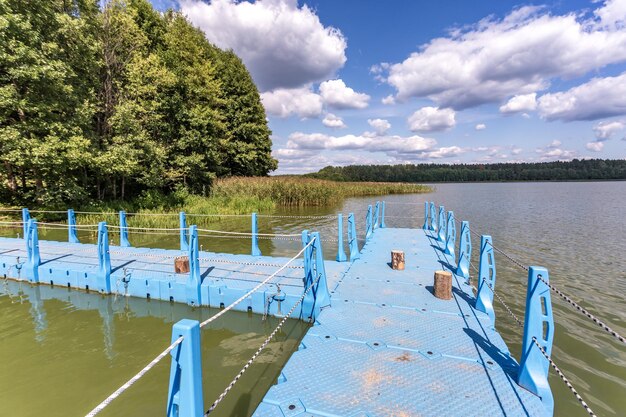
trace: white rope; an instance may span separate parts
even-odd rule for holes
[[[201,329],[233,308],[270,281],[272,279],[279,273],[285,269],[289,264],[302,255],[307,248],[312,245],[316,238],[314,238],[305,246],[293,257],[289,260],[277,270],[256,286],[238,299],[234,302],[219,312],[201,323],[200,325]]]
[[[207,229],[203,229],[197,228],[198,232],[211,233],[218,233],[232,235],[237,235],[250,236],[254,235],[259,236],[282,237],[300,237],[302,234],[282,234],[262,233],[258,233],[254,234],[250,232],[236,232],[224,231]]]
[[[304,299],[313,287],[320,279],[321,275],[318,275],[317,279],[306,289],[300,298],[292,307],[286,316],[282,318],[278,325],[266,339],[226,388],[214,402],[209,409],[204,415],[204,417],[208,416],[226,396],[228,393],[260,354],[264,350],[271,340],[282,327],[287,320],[293,313],[297,307]]]
[[[147,365],[129,380],[114,392],[90,412],[84,417],[92,417],[96,415],[101,411],[147,373],[151,369],[164,358],[179,344],[183,341],[183,337],[181,336],[169,346]]]

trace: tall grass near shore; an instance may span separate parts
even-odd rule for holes
[[[254,196],[260,199],[268,198],[277,205],[302,207],[307,206],[323,206],[337,203],[348,197],[355,197],[375,195],[422,193],[432,191],[429,187],[423,185],[404,183],[348,182],[338,182],[292,176],[278,177],[229,178],[216,181],[213,188],[212,195],[218,197],[238,198],[242,196]]]
[[[188,223],[206,227],[225,218],[216,217],[202,217],[202,215],[223,215],[259,213],[272,213],[278,206],[291,207],[312,207],[333,205],[341,202],[344,198],[376,195],[424,193],[432,190],[427,186],[403,183],[338,182],[293,176],[281,176],[279,177],[253,177],[220,179],[214,182],[210,196],[198,196],[179,191],[166,196],[152,192],[147,193],[132,201],[119,201],[105,202],[74,208],[80,212],[93,212],[93,214],[78,213],[76,222],[80,225],[93,225],[103,220],[114,226],[119,223],[118,210],[136,214],[129,216],[129,224],[135,227],[158,228],[178,228],[178,211],[200,215],[188,219]],[[32,216],[41,221],[63,222],[67,221],[65,213],[38,213],[34,211]],[[0,212],[0,218],[18,218],[20,213]],[[39,207],[28,207],[35,211]]]

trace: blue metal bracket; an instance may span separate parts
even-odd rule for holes
[[[496,268],[491,236],[483,235],[481,239],[480,259],[477,286],[478,290],[476,298],[476,309],[485,313],[490,317],[493,324],[495,327],[495,312],[493,308],[493,300],[496,282]]]
[[[126,212],[124,211],[120,211],[119,214],[120,236],[120,246],[123,247],[130,247],[131,245],[128,238],[128,229]]]
[[[189,244],[188,255],[190,272],[189,273],[189,277],[186,283],[186,300],[189,305],[194,306],[201,306],[201,279],[199,263],[199,248],[197,226],[193,225],[189,227]]]
[[[436,214],[436,210],[434,202],[430,202],[430,230],[436,232],[438,231],[437,224]]]
[[[179,216],[180,240],[180,250],[182,251],[186,251],[189,249],[188,236],[187,224],[186,220],[186,216],[185,212],[180,211]]]
[[[382,228],[386,228],[385,219],[385,201],[382,201],[382,210],[381,219],[381,223],[380,227]]]
[[[350,261],[352,262],[361,257],[360,256],[358,245],[358,240],[357,236],[355,218],[354,213],[349,213],[348,218],[348,242],[350,253]]]
[[[312,266],[313,262],[312,258],[313,250],[312,246],[306,246],[309,244],[311,237],[308,230],[303,230],[301,237],[302,245],[305,249],[303,255],[303,261],[304,275],[303,279],[304,289],[308,288],[313,280],[314,275]],[[312,311],[315,303],[315,298],[313,292],[310,291],[303,300],[301,304],[301,318],[305,318],[305,311]]]
[[[379,227],[380,209],[380,201],[378,201],[375,203],[375,207],[373,217],[374,215],[373,221],[373,225],[372,230],[374,230]]]
[[[343,238],[343,217],[340,212],[338,215],[338,228],[337,251],[336,262],[345,262],[347,259],[344,249]]]
[[[438,234],[437,239],[441,242],[445,242],[446,232],[446,224],[445,209],[443,205],[439,205],[438,227]]]
[[[195,320],[183,319],[174,324],[172,332],[172,344],[182,336],[184,340],[170,352],[172,359],[171,363],[167,407],[167,417],[202,417],[204,413],[201,348],[200,343],[200,331],[199,322]]]
[[[252,234],[251,239],[251,256],[261,256],[261,252],[258,245],[258,232],[257,213],[252,213],[251,218],[251,230]]]
[[[368,241],[373,232],[372,205],[368,205],[368,209],[366,215],[366,229],[365,240]]]
[[[33,218],[29,218],[26,227],[26,234],[25,234],[27,254],[27,261],[24,267],[26,276],[29,282],[34,283],[39,283],[39,266],[41,262],[38,241],[38,236],[37,221]]]
[[[424,217],[423,230],[430,230],[429,221],[429,204],[430,203],[426,202],[424,204]]]
[[[23,208],[22,211],[23,232],[23,237],[26,241],[27,237],[28,227],[29,221],[31,218],[28,208]]]
[[[453,211],[449,211],[447,216],[446,235],[445,248],[444,253],[452,257],[452,263],[453,265],[456,261],[455,247],[456,243],[456,228],[455,219]]]
[[[550,289],[548,285],[549,277],[547,269],[533,265],[529,269],[522,352],[518,377],[518,384],[540,397],[546,409],[551,416],[554,412],[554,399],[548,382],[549,362],[532,340],[535,339],[550,358],[554,336],[554,323],[552,311]]]
[[[68,209],[67,213],[68,217],[68,242],[73,243],[80,243],[78,237],[77,238],[76,218],[75,213],[73,209]]]
[[[469,264],[471,260],[471,252],[472,248],[471,239],[471,234],[469,225],[469,221],[463,221],[461,225],[461,230],[459,242],[459,255],[458,262],[456,270],[456,274],[464,278],[469,282],[470,275],[469,268]]]
[[[317,282],[312,288],[309,293],[305,298],[308,302],[302,305],[303,317],[314,321],[324,307],[330,306],[330,296],[328,288],[324,262],[321,238],[319,232],[308,233],[307,245],[313,238],[315,240],[312,245],[307,248],[304,255],[308,255],[310,260],[307,272],[305,264],[305,270],[304,291],[317,280]]]
[[[98,268],[97,279],[98,291],[102,293],[109,294],[111,291],[110,274],[111,276],[111,266],[109,248],[109,240],[107,224],[103,221],[98,224],[98,237],[97,241],[98,257]]]

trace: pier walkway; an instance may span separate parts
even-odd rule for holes
[[[368,206],[365,222],[364,246],[360,249],[354,213],[349,213],[346,231],[341,213],[337,213],[337,260],[325,260],[322,242],[333,241],[307,229],[298,234],[258,233],[256,214],[251,213],[251,233],[209,230],[186,225],[185,213],[179,213],[180,228],[145,230],[179,234],[180,250],[131,247],[128,237],[129,229],[138,233],[145,228],[128,227],[125,213],[121,211],[119,225],[77,225],[74,210],[68,209],[68,225],[38,222],[23,208],[23,222],[2,222],[5,226],[24,231],[24,238],[0,238],[0,276],[28,282],[37,290],[39,284],[128,296],[221,308],[202,322],[185,318],[173,325],[171,343],[158,356],[86,415],[94,417],[166,357],[172,359],[166,411],[167,417],[206,417],[216,408],[290,317],[314,323],[253,415],[259,417],[490,416],[552,416],[555,402],[547,379],[550,365],[590,415],[596,416],[550,357],[555,336],[550,293],[555,293],[624,344],[626,339],[550,284],[548,270],[537,266],[526,266],[492,245],[491,236],[471,232],[468,221],[458,222],[452,211],[425,201],[423,229],[386,228],[384,203],[377,202],[375,208]],[[207,409],[203,396],[203,369],[201,357],[201,330],[231,310],[239,310],[280,317],[278,324],[227,387]],[[529,274],[523,323],[509,308],[496,291],[495,251]],[[523,331],[521,357],[518,364],[495,328],[494,294]],[[211,234],[242,237],[251,240],[251,255],[238,255],[200,251],[199,238],[211,238]],[[293,257],[262,256],[256,239],[263,238],[294,240]],[[434,274],[442,269],[452,273],[452,299],[444,300],[433,296]],[[39,227],[67,228],[68,242],[38,241]],[[97,233],[97,244],[80,244],[75,232],[79,228]],[[390,259],[393,250],[404,251],[406,266],[403,270],[392,269]],[[480,240],[479,256],[471,264],[472,238]],[[109,227],[119,233],[119,246],[109,245]],[[349,256],[344,253],[344,232]],[[35,303],[43,293],[35,290]],[[477,273],[470,278],[470,266]],[[461,232],[457,240],[457,223]]]
[[[278,384],[272,387],[254,414],[259,417],[324,416],[496,416],[540,416],[549,414],[539,398],[517,385],[518,364],[509,355],[506,345],[495,329],[488,315],[474,308],[475,301],[471,287],[458,277],[453,276],[453,299],[446,301],[435,298],[432,293],[433,273],[447,265],[448,260],[430,231],[386,228],[377,230],[362,250],[361,258],[356,260],[336,286],[331,288],[331,307],[323,309],[312,328],[308,332],[280,375]],[[405,250],[407,267],[404,271],[392,270],[389,264],[390,250]]]

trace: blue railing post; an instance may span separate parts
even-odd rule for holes
[[[183,319],[173,325],[172,336],[172,344],[182,336],[184,340],[171,351],[171,361],[167,408],[167,417],[202,417],[204,413],[201,351],[200,340],[200,329],[199,322],[195,320]]]
[[[350,253],[350,262],[354,261],[360,257],[358,245],[358,238],[356,230],[356,226],[354,213],[349,213],[348,218],[348,241]]]
[[[252,213],[252,256],[261,256],[261,249],[259,249],[259,235],[258,237],[259,230],[259,226],[256,219],[256,213]]]
[[[430,203],[426,202],[424,204],[424,217],[423,230],[430,230],[429,223],[429,204]]]
[[[455,244],[456,246],[456,227],[454,215],[453,211],[449,211],[447,218],[446,231],[446,235],[445,248],[444,253],[452,257],[452,264],[456,264]]]
[[[445,209],[443,205],[439,205],[438,227],[438,234],[437,239],[441,242],[445,242],[446,232],[446,224]]]
[[[193,225],[189,227],[189,241],[188,256],[190,272],[189,273],[189,277],[186,283],[186,300],[189,305],[194,306],[201,306],[201,280],[199,262],[199,249],[197,226]]]
[[[386,228],[385,219],[385,201],[382,201],[382,210],[381,219],[381,223],[380,227],[382,228]]]
[[[430,202],[430,230],[436,232],[438,231],[437,224],[436,214],[436,210],[434,202]]]
[[[188,232],[185,212],[180,211],[179,215],[179,219],[180,239],[180,251],[186,251],[189,249],[188,236]]]
[[[251,218],[251,234],[252,232],[251,241],[251,256],[261,256],[261,252],[258,245],[258,232],[257,213],[252,213]]]
[[[304,290],[310,287],[312,283],[318,282],[312,288],[305,299],[308,299],[308,303],[303,305],[303,317],[314,321],[319,314],[321,309],[330,305],[330,296],[328,288],[324,262],[322,244],[319,232],[308,233],[308,242],[315,238],[312,244],[304,254],[310,256],[309,274],[305,277],[304,286]],[[309,296],[313,296],[312,304]]]
[[[129,241],[128,234],[128,229],[126,212],[122,210],[119,213],[120,236],[120,246],[123,247],[130,247],[131,245]]]
[[[301,239],[303,248],[305,248],[303,255],[303,261],[304,275],[303,279],[304,287],[305,291],[313,281],[313,258],[312,260],[313,250],[312,246],[307,246],[312,238],[308,230],[303,230]],[[312,311],[315,303],[315,297],[312,290],[305,297],[302,302],[301,311],[301,317],[305,318],[306,314],[304,312],[308,312]]]
[[[551,356],[554,334],[554,324],[551,303],[550,289],[548,285],[549,279],[548,271],[544,267],[530,266],[528,276],[528,281],[522,350],[520,365],[520,370],[518,374],[518,384],[540,397],[549,415],[553,415],[554,409],[554,399],[548,382],[549,362],[535,344],[533,338],[543,348],[547,355]]]
[[[343,217],[340,212],[338,215],[338,235],[337,244],[338,246],[336,260],[338,262],[343,262],[347,260],[347,257],[344,250],[343,237]]]
[[[73,209],[68,209],[67,213],[68,217],[68,242],[73,243],[79,243],[79,240],[77,236],[76,220],[75,213]]]
[[[496,282],[496,268],[491,236],[481,235],[480,256],[478,278],[477,286],[478,290],[476,298],[476,309],[485,313],[490,317],[493,324],[495,327],[495,312],[493,308],[493,300]]]
[[[373,217],[374,215],[373,221],[373,225],[372,229],[373,231],[377,228],[379,227],[380,209],[380,203],[378,200],[375,204],[375,207]]]
[[[461,230],[459,242],[459,255],[458,262],[456,270],[456,274],[464,278],[469,282],[470,274],[469,270],[469,266],[471,259],[471,252],[472,248],[471,239],[471,234],[468,221],[463,221],[461,225]]]
[[[39,278],[38,269],[41,262],[38,241],[37,219],[29,218],[26,228],[26,234],[25,234],[27,254],[27,261],[25,267],[25,273],[29,282],[34,283],[39,283]]]
[[[30,218],[31,220],[30,214],[28,208],[23,208],[22,211],[23,232],[23,237],[25,240],[27,239],[28,225]]]
[[[98,238],[97,242],[98,256],[98,264],[97,283],[99,292],[107,294],[111,292],[111,285],[110,280],[111,270],[111,266],[109,248],[109,240],[107,223],[103,221],[98,224]]]
[[[368,205],[368,209],[366,215],[366,231],[365,238],[366,242],[368,241],[373,232],[372,215],[372,205]]]

